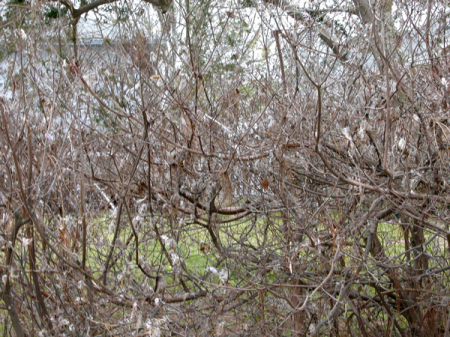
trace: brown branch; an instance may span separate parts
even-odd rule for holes
[[[13,308],[15,307],[13,301],[12,293],[9,278],[7,278],[4,291],[3,292],[2,297],[4,301],[10,317],[12,322],[13,327],[15,331],[17,337],[22,337],[26,336],[23,331],[22,325],[20,322],[19,317],[15,309]]]
[[[29,195],[27,192],[31,187],[32,173],[31,175],[32,163],[32,157],[29,160],[29,164],[28,181],[29,185],[25,191],[22,179],[22,169],[18,159],[16,151],[13,148],[3,105],[0,108],[4,125],[7,141],[12,153],[15,169],[16,169],[19,188],[23,204],[29,216],[31,217],[31,208],[29,204]],[[42,295],[39,284],[39,280],[36,271],[36,259],[34,249],[34,243],[33,241],[29,249],[30,263],[32,272],[31,272],[39,308],[38,312],[41,318],[45,320],[49,328],[52,329],[52,324],[44,301]],[[17,234],[21,226],[29,221],[22,221],[22,217],[18,210],[15,214],[15,221],[14,228],[11,234],[11,247],[9,247],[7,254],[7,263],[12,266],[12,256],[14,244],[16,240]],[[31,140],[31,134],[28,134],[28,154],[32,156]],[[11,295],[5,294],[6,298]],[[29,231],[27,235],[31,236]],[[4,102],[0,102],[0,104],[4,104]],[[10,312],[10,316],[14,314]]]
[[[164,302],[169,303],[176,303],[188,301],[197,299],[203,297],[204,297],[209,293],[206,291],[198,291],[200,292],[192,293],[186,293],[185,295],[174,297],[168,298],[164,298]]]
[[[280,62],[281,73],[283,89],[286,93],[286,84],[285,71],[283,57],[280,44],[279,37],[280,31],[278,30],[276,30],[273,32],[276,43],[277,50]]]
[[[106,4],[112,3],[118,1],[116,0],[97,0],[92,2],[91,2],[77,9],[72,8],[72,17],[74,18],[78,18],[82,15],[94,9]],[[60,1],[67,7],[66,2],[67,1]]]

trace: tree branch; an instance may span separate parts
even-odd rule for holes
[[[307,17],[304,12],[308,13],[311,12],[304,9],[294,5],[292,5],[287,2],[283,0],[262,0],[267,3],[275,5],[283,10],[290,16],[297,21],[304,23],[306,23]],[[344,62],[348,60],[347,53],[343,52],[342,47],[338,42],[334,40],[329,32],[325,29],[321,29],[319,36],[322,41],[328,46],[339,59]]]
[[[79,7],[81,8],[75,9],[73,7],[72,16],[74,19],[79,17],[85,13],[86,13],[94,9],[103,5],[109,4],[118,1],[116,0],[97,0],[92,2],[91,2],[86,5]],[[66,1],[62,1],[60,0],[63,5],[65,5]]]
[[[355,6],[355,10],[356,14],[360,17],[364,24],[368,24],[373,22],[374,20],[374,15],[367,0],[352,0]]]

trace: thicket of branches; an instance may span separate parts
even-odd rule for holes
[[[271,336],[299,335],[364,336],[450,336],[449,289],[449,212],[450,82],[448,46],[448,1],[312,1],[302,5],[280,0],[158,2],[84,1],[24,2],[7,3],[2,9],[0,126],[1,298],[4,336],[222,335]]]

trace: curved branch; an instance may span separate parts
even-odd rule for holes
[[[306,15],[303,13],[311,13],[311,11],[306,10],[297,6],[289,4],[289,3],[283,0],[262,0],[265,2],[276,6],[280,8],[286,12],[290,16],[297,21],[307,24],[307,21],[310,14]],[[340,60],[344,62],[348,60],[347,54],[339,43],[332,38],[331,33],[326,30],[327,29],[321,28],[319,35],[320,39],[327,45]],[[314,12],[317,13],[317,11]]]
[[[86,13],[92,10],[105,4],[116,2],[118,0],[97,0],[80,7],[81,8],[76,9],[73,9],[72,14],[73,18],[77,18]]]

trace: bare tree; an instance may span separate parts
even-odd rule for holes
[[[62,1],[9,3],[3,10],[1,64],[1,182],[0,186],[2,265],[3,334],[8,335],[93,335],[212,335],[450,336],[448,283],[449,271],[449,106],[448,5],[445,1],[317,1],[301,3],[275,0],[214,2],[210,1],[158,2]]]

